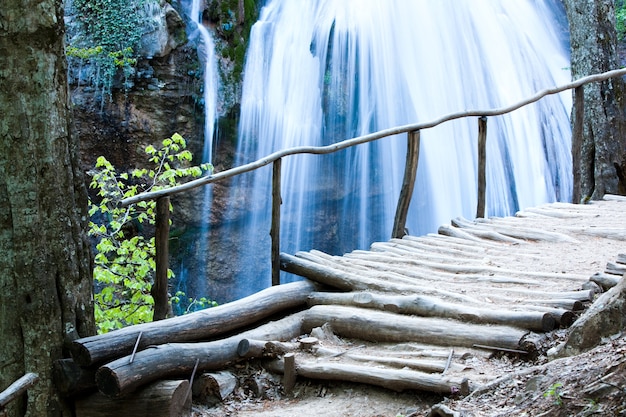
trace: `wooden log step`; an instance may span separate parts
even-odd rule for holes
[[[283,285],[271,287],[248,297],[223,305],[160,321],[131,326],[104,334],[78,339],[72,342],[70,349],[72,357],[78,365],[85,367],[121,356],[130,355],[139,339],[138,349],[142,350],[148,346],[174,342],[206,340],[252,324],[279,312],[293,309],[305,305],[309,294],[319,288],[313,282],[302,281]]]
[[[403,240],[417,241],[425,245],[437,248],[452,249],[467,253],[467,256],[474,257],[483,257],[489,255],[493,255],[505,257],[510,257],[512,249],[516,256],[532,259],[540,259],[541,255],[528,245],[521,245],[502,243],[495,243],[491,244],[487,241],[478,245],[473,242],[435,234],[430,234],[426,236],[418,237],[407,235],[403,237]]]
[[[428,373],[443,373],[446,369],[447,360],[414,359],[397,356],[390,356],[388,352],[385,356],[380,355],[357,353],[351,350],[343,350],[327,348],[322,346],[316,346],[312,352],[317,356],[323,358],[343,358],[365,363],[370,363],[379,364],[394,368],[408,368]],[[457,365],[451,368],[458,370],[463,368]]]
[[[192,384],[192,395],[194,400],[203,404],[211,404],[221,402],[232,393],[234,392],[238,382],[237,377],[231,372],[223,370],[224,371],[202,373],[202,374],[195,378]]]
[[[613,275],[616,275],[620,277],[623,276],[626,272],[626,264],[620,263],[618,263],[608,262],[605,269],[605,273]]]
[[[597,273],[590,277],[590,281],[594,282],[602,287],[604,291],[606,291],[615,286],[616,286],[621,278],[619,276],[610,274],[602,273]]]
[[[330,362],[315,362],[298,360],[295,365],[298,376],[311,379],[346,381],[379,386],[395,391],[414,390],[437,393],[447,395],[467,395],[469,391],[469,381],[465,378],[440,376],[406,369],[392,369],[353,364],[346,364]],[[285,365],[280,361],[269,362],[264,366],[270,371],[280,373],[285,372]]]
[[[182,375],[189,376],[196,367],[198,371],[212,371],[224,369],[228,364],[236,362],[240,359],[237,350],[241,339],[267,340],[289,340],[302,334],[301,327],[305,312],[300,312],[277,321],[268,323],[255,329],[249,330],[228,338],[210,342],[188,343],[169,343],[156,346],[137,352],[132,363],[128,357],[123,357],[100,367],[96,374],[96,381],[99,391],[110,397],[120,397],[142,386],[160,379]]]
[[[88,396],[75,399],[75,417],[113,417],[122,416],[145,417],[178,417],[191,415],[192,398],[189,392],[189,380],[168,380],[153,383],[139,390],[132,395],[125,398],[112,399],[99,392]]]
[[[571,310],[563,308],[544,305],[539,305],[519,304],[511,308],[514,309],[519,309],[523,311],[538,311],[548,313],[555,318],[558,325],[564,328],[566,328],[572,325],[577,317],[575,313]]]
[[[598,214],[586,214],[584,213],[565,210],[557,210],[551,209],[547,207],[536,207],[534,208],[527,208],[523,210],[518,211],[516,214],[517,217],[533,217],[537,215],[545,217],[549,217],[563,219],[572,219],[584,217],[594,217]]]
[[[480,282],[490,282],[504,284],[518,285],[544,286],[546,282],[561,283],[565,280],[577,283],[583,283],[587,281],[587,277],[579,274],[545,273],[514,270],[495,267],[478,268],[464,273],[455,268],[453,270],[445,271],[434,269],[426,262],[409,258],[387,257],[383,254],[367,253],[354,253],[346,254],[338,260],[341,269],[358,268],[363,272],[364,268],[398,272],[410,277],[429,280],[441,280],[455,282],[465,280]],[[540,281],[535,278],[540,278]]]
[[[511,258],[510,248],[496,251],[488,248],[480,248],[476,250],[459,249],[452,247],[444,246],[440,245],[426,244],[408,235],[400,239],[393,239],[391,241],[400,245],[405,245],[419,250],[428,255],[428,258],[434,254],[457,260],[457,263],[460,259],[481,260],[487,259],[502,260],[506,260]],[[521,256],[534,256],[524,252]]]
[[[433,288],[424,288],[417,285],[412,285],[385,280],[372,278],[364,274],[358,275],[354,273],[346,272],[312,262],[289,254],[281,253],[280,257],[282,270],[288,272],[305,277],[317,282],[342,290],[348,291],[369,290],[384,292],[408,293],[434,295],[448,297],[455,300],[464,301],[471,303],[480,303],[480,301],[474,298],[441,289]]]
[[[501,275],[519,276],[523,277],[550,278],[560,281],[565,280],[570,280],[578,282],[583,282],[588,280],[587,276],[581,274],[526,271],[480,265],[482,266],[464,265],[451,265],[434,262],[430,262],[426,260],[406,260],[405,262],[413,264],[422,268],[429,268],[433,270],[457,274],[478,274],[487,275],[494,274]],[[343,256],[347,258],[351,258],[355,255],[351,253]],[[363,254],[366,256],[358,254],[359,258],[365,258],[372,255]]]
[[[55,385],[59,392],[65,397],[69,397],[97,390],[95,379],[96,367],[87,368],[81,367],[71,358],[56,360],[53,365],[53,377]]]
[[[626,202],[626,196],[609,194],[605,194],[602,199],[606,201]]]
[[[460,239],[463,239],[467,241],[481,242],[484,240],[476,236],[458,228],[454,227],[450,225],[441,225],[438,229],[438,233],[441,235],[447,236]]]
[[[616,262],[620,264],[626,265],[626,254],[618,254]]]
[[[450,318],[465,322],[502,324],[540,332],[552,331],[556,326],[556,319],[550,313],[533,311],[514,311],[500,308],[481,308],[460,304],[451,303],[441,299],[433,297],[414,295],[399,295],[377,294],[368,292],[346,293],[318,293],[311,294],[308,301],[308,305],[331,305],[354,306],[374,309],[408,315],[417,315],[425,317],[433,317]]]
[[[499,242],[503,242],[521,244],[526,243],[524,240],[511,237],[505,235],[500,233],[493,230],[482,229],[477,227],[462,224],[455,220],[451,221],[453,228],[459,229],[466,233],[479,238],[484,239],[491,240]]]
[[[564,233],[520,225],[508,224],[503,224],[503,222],[478,219],[473,222],[465,219],[463,220],[477,225],[480,227],[488,227],[497,231],[502,234],[512,237],[520,239],[536,241],[563,242],[577,243],[578,240]]]
[[[453,263],[458,264],[460,260],[459,256],[448,256],[422,250],[401,239],[393,239],[389,242],[375,242],[370,247],[372,252],[389,252],[396,253],[403,256],[411,256],[438,262],[443,263]],[[464,263],[475,264],[479,264],[483,263],[483,259],[475,257],[465,257],[463,260]]]
[[[303,322],[303,332],[308,333],[312,329],[328,323],[336,334],[344,337],[355,338],[377,342],[408,342],[412,341],[443,346],[450,346],[471,347],[475,344],[494,346],[511,349],[520,349],[522,342],[528,331],[513,327],[500,325],[484,326],[459,322],[453,320],[434,318],[415,317],[354,307],[317,305],[310,308],[305,315]]]

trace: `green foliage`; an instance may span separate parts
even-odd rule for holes
[[[188,166],[193,156],[186,148],[186,142],[182,136],[175,134],[171,138],[165,139],[160,150],[150,145],[145,150],[153,169],[135,169],[128,173],[119,173],[107,159],[101,156],[97,160],[95,169],[89,173],[93,177],[89,187],[98,190],[99,202],[90,201],[89,213],[91,218],[89,233],[96,241],[94,276],[96,290],[95,299],[95,316],[99,332],[102,333],[128,325],[151,321],[153,302],[150,290],[155,270],[155,252],[154,237],[146,238],[139,232],[155,224],[156,201],[141,202],[127,207],[119,207],[120,200],[148,191],[153,191],[177,185],[181,180],[200,176],[212,170],[212,165]],[[210,301],[201,299],[193,308],[212,305]],[[170,269],[168,277],[174,276]],[[181,295],[177,293],[177,304]]]
[[[622,0],[614,0],[616,21],[615,23],[618,39],[620,41],[624,41],[626,38],[626,1]]]
[[[109,95],[117,72],[121,69],[126,81],[133,74],[136,63],[136,57],[135,52],[138,48],[142,34],[141,8],[156,0],[73,0],[73,4],[87,37],[81,46],[71,45],[67,48],[67,57],[85,60],[94,65],[96,69],[92,83],[103,91],[103,95]]]
[[[210,300],[205,297],[202,297],[198,299],[191,298],[186,296],[184,292],[178,291],[171,299],[172,309],[175,315],[182,315],[194,312],[200,310],[208,308],[218,306],[217,302]]]
[[[546,398],[551,397],[554,399],[554,404],[560,406],[564,405],[563,404],[563,400],[561,394],[561,389],[563,386],[563,384],[559,382],[555,382],[557,383],[552,384],[547,391],[543,394],[545,399]]]

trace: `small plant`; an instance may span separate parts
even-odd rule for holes
[[[175,315],[182,315],[194,312],[200,310],[208,308],[217,306],[218,303],[205,297],[198,298],[194,298],[186,297],[185,293],[179,290],[171,299],[172,309]]]
[[[152,191],[177,185],[182,179],[197,177],[212,169],[211,165],[189,166],[193,155],[186,149],[186,142],[182,136],[175,134],[171,138],[165,139],[160,150],[148,145],[145,151],[154,167],[150,169],[136,169],[128,173],[118,173],[111,163],[102,156],[98,158],[95,169],[89,173],[92,177],[90,187],[98,190],[99,202],[89,201],[90,222],[89,233],[96,241],[94,261],[95,305],[95,317],[99,332],[103,333],[128,325],[151,321],[153,302],[150,290],[155,270],[155,248],[154,237],[146,238],[141,232],[155,224],[156,201],[141,202],[127,207],[119,207],[118,202],[141,192]],[[207,307],[211,305],[211,301],[203,300]],[[174,274],[169,269],[168,279]]]
[[[559,382],[556,382],[549,387],[547,391],[543,394],[544,398],[552,397],[554,400],[554,404],[560,406],[564,405],[563,404],[563,400],[561,394],[561,389],[563,386],[563,384]]]

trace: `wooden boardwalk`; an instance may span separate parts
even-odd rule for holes
[[[411,236],[372,244],[369,251],[358,250],[337,257],[314,250],[293,255],[281,254],[281,269],[324,284],[342,291],[315,293],[309,299],[310,310],[319,309],[319,323],[327,323],[340,336],[352,339],[394,343],[393,347],[377,356],[394,356],[399,342],[415,356],[428,356],[423,352],[434,352],[439,359],[449,351],[448,366],[452,365],[450,376],[464,376],[477,385],[486,383],[495,375],[484,370],[492,367],[484,361],[476,366],[481,371],[469,372],[467,364],[461,364],[463,357],[482,358],[495,352],[526,355],[530,353],[542,354],[556,342],[552,331],[567,328],[593,301],[597,294],[615,285],[626,271],[626,198],[607,195],[604,200],[584,205],[554,203],[518,212],[512,217],[469,220],[457,219],[439,229],[439,233],[418,237]],[[414,317],[418,322],[404,322],[401,317]]]

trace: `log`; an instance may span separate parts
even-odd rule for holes
[[[399,283],[394,281],[401,280],[406,280],[406,277],[391,273],[386,273],[387,279],[385,280],[367,277],[366,274],[359,274],[347,272],[319,264],[289,254],[281,253],[281,266],[282,270],[299,275],[329,286],[342,290],[371,290],[383,292],[393,292],[398,293],[407,292],[419,294],[426,293],[450,297],[457,300],[473,303],[480,303],[480,300],[460,294],[436,288],[425,288],[417,282],[413,284]]]
[[[305,306],[308,295],[318,287],[309,281],[300,281],[266,289],[248,297],[230,303],[181,316],[171,318],[152,323],[148,323],[131,326],[104,334],[78,339],[72,342],[70,348],[71,355],[78,365],[85,367],[123,356],[130,355],[141,331],[142,334],[138,349],[142,350],[149,346],[177,342],[184,342],[210,339],[252,324],[279,312]]]
[[[297,373],[295,363],[295,353],[286,353],[283,358],[284,367],[283,378],[283,386],[286,394],[290,396],[296,383]]]
[[[597,273],[590,277],[590,281],[594,282],[602,287],[606,291],[611,288],[617,285],[617,284],[621,278],[617,276],[604,273]]]
[[[485,326],[463,323],[452,320],[433,318],[414,317],[353,307],[317,305],[310,308],[305,314],[302,329],[305,333],[328,322],[335,333],[344,337],[355,338],[377,342],[416,342],[433,344],[441,346],[452,346],[471,347],[475,344],[495,346],[511,349],[520,349],[520,345],[528,331],[508,326],[499,325]]]
[[[467,378],[453,378],[425,373],[412,370],[382,368],[362,365],[327,362],[314,362],[296,361],[296,375],[306,378],[324,380],[346,381],[379,386],[395,391],[414,390],[439,393],[446,395],[454,395],[458,394],[465,395],[469,394],[469,384]],[[272,372],[283,373],[284,365],[281,361],[276,360],[266,364],[265,367]]]
[[[192,401],[189,392],[189,380],[169,380],[167,381],[158,381],[143,388],[131,396],[119,399],[112,399],[98,392],[86,397],[75,400],[75,411],[76,417],[115,417],[122,416],[145,417],[174,417],[191,416]]]
[[[447,302],[439,298],[417,295],[390,295],[365,292],[349,293],[323,293],[317,292],[311,294],[308,300],[309,306],[318,305],[336,305],[364,307],[408,315],[417,315],[425,317],[440,317],[451,318],[461,321],[476,323],[488,323],[509,325],[535,331],[546,332],[552,330],[556,327],[556,320],[552,315],[546,312],[528,311],[514,311],[502,309],[492,309],[475,307]]]
[[[508,236],[496,231],[483,228],[481,228],[475,225],[462,222],[457,218],[451,221],[452,226],[456,227],[472,235],[476,236],[480,238],[492,240],[500,242],[504,242],[521,244],[526,242],[524,240],[515,238]]]
[[[462,218],[456,218],[453,222],[453,224],[460,224],[460,227],[478,228],[480,229],[491,230],[500,234],[516,239],[539,241],[562,242],[577,243],[578,241],[570,236],[562,233],[549,231],[533,228],[511,226],[507,226],[491,222],[477,221],[473,222]]]
[[[423,372],[430,373],[443,373],[446,368],[446,362],[420,359],[410,359],[398,357],[382,356],[359,354],[353,353],[349,350],[343,351],[321,347],[317,347],[314,352],[316,356],[327,357],[342,357],[361,362],[367,362],[376,363],[395,368],[409,368]]]
[[[608,262],[605,269],[605,273],[618,276],[621,278],[626,272],[626,265],[618,263]]]
[[[481,242],[485,239],[492,240],[497,242],[518,243],[524,243],[523,240],[514,239],[507,236],[502,235],[498,233],[485,231],[485,232],[466,229],[461,229],[457,227],[445,225],[441,225],[438,230],[439,234],[447,236],[456,237],[469,240],[476,242]]]
[[[95,380],[96,368],[84,368],[77,365],[72,358],[56,360],[53,365],[53,379],[59,393],[65,397],[69,397],[97,390]]]
[[[301,325],[305,312],[300,312],[275,322],[271,322],[256,328],[228,338],[210,342],[192,343],[171,343],[154,346],[139,352],[135,356],[134,360],[131,364],[128,357],[122,357],[99,368],[96,374],[96,383],[100,391],[109,397],[120,397],[142,386],[159,379],[182,375],[189,376],[197,363],[198,371],[210,371],[221,370],[227,365],[240,360],[237,350],[241,339],[265,340],[289,340],[301,335]]]
[[[38,374],[32,373],[27,373],[14,382],[8,387],[0,393],[0,411],[2,411],[10,402],[19,397],[23,394],[32,386],[36,384],[39,380]]]
[[[508,275],[530,277],[545,279],[551,279],[557,281],[570,280],[578,282],[583,282],[588,280],[587,276],[579,274],[532,271],[526,271],[496,267],[485,265],[452,264],[436,262],[424,259],[415,259],[411,257],[386,257],[379,253],[366,252],[357,254],[347,254],[343,256],[350,259],[351,264],[353,259],[359,259],[353,263],[371,267],[368,269],[373,269],[377,268],[387,270],[394,263],[405,266],[401,269],[406,273],[418,277],[428,277],[428,275],[434,275],[438,277],[463,274],[480,274],[486,276],[492,275],[501,277],[506,274]],[[305,253],[299,251],[297,255],[300,258],[306,258]]]
[[[215,404],[222,401],[235,390],[237,383],[237,379],[234,374],[228,371],[218,371],[220,372],[206,373],[202,373],[199,377],[195,378],[192,384],[192,394],[194,401],[204,404],[209,405]]]

